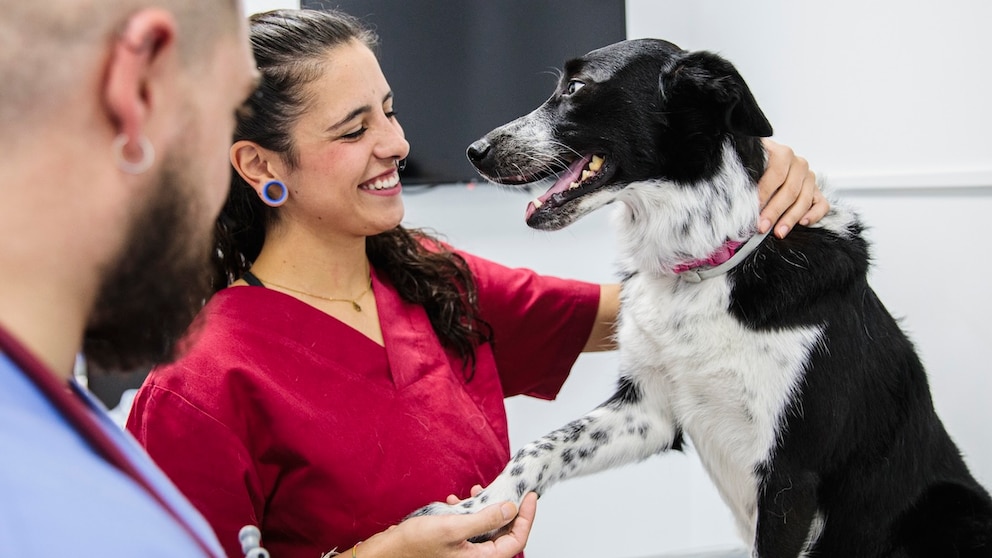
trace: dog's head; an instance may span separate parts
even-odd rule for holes
[[[527,208],[527,222],[532,227],[549,230],[562,228],[589,212],[612,201],[618,192],[632,183],[650,180],[671,184],[688,185],[712,178],[720,169],[724,146],[731,140],[755,181],[763,170],[764,156],[757,138],[771,135],[772,129],[741,76],[729,62],[710,52],[688,52],[664,40],[627,40],[594,51],[566,63],[559,84],[551,97],[533,112],[494,130],[468,147],[467,156],[484,177],[500,184],[521,185],[554,178],[554,184]]]

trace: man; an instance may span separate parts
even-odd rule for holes
[[[128,557],[222,556],[221,547],[205,522],[129,437],[113,425],[99,404],[71,379],[78,353],[103,369],[130,369],[166,358],[209,292],[208,264],[214,220],[227,194],[230,166],[227,159],[237,110],[255,89],[257,77],[238,0],[4,0],[0,26],[0,148],[5,162],[0,191],[0,457],[0,546],[6,555],[25,557],[83,556]],[[505,509],[495,506],[475,518],[418,518],[389,531],[392,541],[434,540],[439,532],[464,533],[464,539],[506,523],[517,511],[509,503]],[[509,534],[487,545],[464,545],[459,556],[512,556],[524,545],[534,513],[532,500]],[[373,558],[375,544],[362,547]]]
[[[184,329],[207,291],[189,277],[204,277],[214,218],[226,196],[229,167],[226,157],[237,109],[254,89],[256,73],[238,0],[54,0],[47,2],[5,2],[0,29],[0,146],[8,164],[0,208],[0,441],[4,458],[0,464],[0,547],[17,556],[193,556],[222,553],[208,527],[138,449],[106,420],[85,392],[66,390],[86,331],[88,356],[106,368],[132,367],[167,355],[172,340]]]

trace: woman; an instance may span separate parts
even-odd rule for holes
[[[619,288],[541,276],[527,270],[509,269],[451,248],[422,231],[405,230],[397,167],[410,151],[393,109],[392,94],[373,53],[376,38],[354,19],[338,13],[288,10],[252,16],[251,38],[264,83],[240,116],[230,159],[235,169],[230,197],[218,224],[221,284],[232,284],[212,297],[186,340],[183,358],[153,371],[138,395],[127,426],[228,543],[243,524],[260,525],[264,544],[276,557],[317,556],[334,548],[348,548],[395,523],[419,506],[450,494],[463,495],[496,475],[510,458],[503,397],[520,394],[553,399],[580,351],[610,349]],[[785,150],[772,149],[770,176],[790,176],[762,189],[778,192],[764,212],[765,230],[784,212],[780,227],[819,219],[827,209],[804,162]],[[410,555],[474,555],[462,532],[445,538],[431,537],[403,546]],[[397,531],[413,533],[408,522],[362,543],[362,557],[400,553],[372,554]]]

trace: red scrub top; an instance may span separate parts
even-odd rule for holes
[[[404,302],[386,278],[373,272],[373,285],[385,348],[329,315],[280,292],[258,287],[231,287],[216,294],[204,308],[190,332],[182,359],[153,370],[135,398],[127,426],[161,467],[210,522],[230,557],[243,557],[236,534],[246,524],[261,526],[264,547],[279,558],[316,558],[333,549],[343,550],[398,522],[418,507],[453,494],[465,497],[473,484],[488,484],[502,469],[510,457],[503,397],[521,394],[553,399],[589,336],[598,305],[599,285],[538,275],[527,269],[511,269],[462,253],[476,277],[482,316],[493,327],[494,343],[478,347],[476,370],[470,381],[459,357],[441,346],[422,307]]]

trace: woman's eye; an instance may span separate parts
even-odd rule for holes
[[[575,93],[585,86],[585,83],[581,81],[573,79],[569,81],[566,87],[566,94],[571,95]]]
[[[358,139],[368,130],[365,126],[354,132],[342,135],[342,138],[347,139]]]

